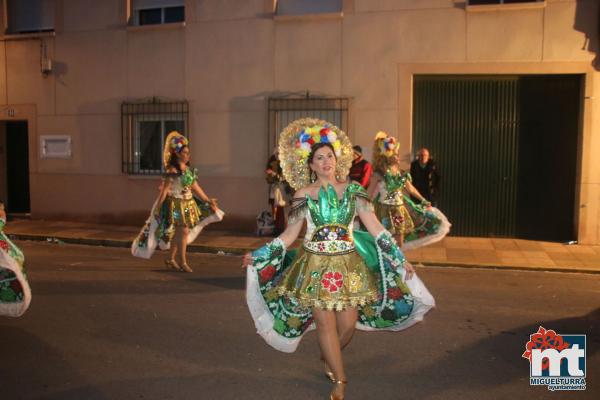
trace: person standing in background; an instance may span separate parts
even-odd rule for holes
[[[350,180],[358,182],[363,188],[367,189],[369,185],[371,177],[373,172],[371,164],[363,158],[361,145],[354,145],[353,148],[353,159],[351,168],[349,174]]]
[[[151,213],[144,226],[132,244],[131,249],[132,255],[147,259],[151,257],[157,246],[164,250],[170,249],[170,257],[165,260],[166,267],[174,270],[188,272],[193,272],[192,268],[187,264],[187,245],[193,242],[204,227],[211,223],[221,221],[224,215],[223,211],[218,208],[216,200],[208,197],[198,182],[198,170],[190,166],[190,149],[188,139],[175,130],[167,135],[163,150],[163,165],[165,172],[160,188],[160,193],[152,208]],[[179,254],[180,264],[175,258]]]
[[[434,161],[430,156],[429,150],[426,148],[422,148],[418,151],[416,160],[411,163],[410,173],[412,177],[412,184],[418,191],[425,198],[435,207],[437,206],[437,199],[440,177],[437,166]]]
[[[286,198],[288,190],[288,186],[284,179],[278,156],[278,149],[277,146],[267,163],[265,172],[267,183],[270,185],[269,190],[269,202],[275,226],[274,231],[274,235],[276,236],[282,233],[286,228],[286,217],[284,209],[287,204]]]

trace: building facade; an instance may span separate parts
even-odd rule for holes
[[[200,171],[200,183],[228,214],[221,227],[251,230],[255,215],[268,207],[264,168],[283,120],[305,114],[330,115],[369,156],[374,133],[382,129],[399,138],[406,168],[417,147],[428,146],[441,165],[447,206],[459,234],[470,235],[568,239],[600,245],[600,104],[599,5],[597,0],[495,1],[437,0],[101,0],[4,0],[2,9],[5,32],[0,42],[0,121],[0,195],[14,212],[29,212],[33,218],[62,218],[92,221],[141,223],[157,195],[160,141],[166,131],[177,127],[190,137],[193,163]],[[539,225],[539,220],[528,218],[541,208],[540,218],[563,220],[556,236],[523,231],[525,225]],[[468,219],[469,209],[489,209],[490,199],[480,193],[500,200],[495,212]],[[541,153],[565,160],[557,168],[551,157],[540,157]],[[481,182],[491,182],[490,188],[481,188]],[[453,195],[450,187],[465,189]],[[490,104],[474,114],[480,104]],[[560,116],[554,119],[532,117]]]

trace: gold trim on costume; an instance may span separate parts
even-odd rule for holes
[[[286,271],[275,289],[278,295],[283,295],[289,299],[297,302],[301,307],[308,308],[316,307],[323,309],[341,311],[348,307],[364,306],[377,300],[378,292],[376,277],[371,273],[361,256],[355,251],[340,255],[314,254],[309,252],[305,249],[301,249],[295,261]]]

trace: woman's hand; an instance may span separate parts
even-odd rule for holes
[[[242,265],[242,269],[246,269],[249,266],[253,264],[254,260],[252,256],[252,253],[248,252],[243,256]]]
[[[218,208],[217,204],[216,199],[212,198],[214,199],[209,199],[209,203],[211,210],[215,213],[217,212]]]
[[[406,273],[405,276],[405,280],[407,280],[411,279],[415,272],[413,265],[410,262],[406,261],[405,260],[404,266],[403,266]]]
[[[153,215],[157,220],[160,216],[160,214],[162,206],[162,202],[160,203],[157,202],[156,206],[155,206]]]

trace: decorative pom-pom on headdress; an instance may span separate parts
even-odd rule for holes
[[[341,143],[336,132],[332,129],[332,125],[326,122],[325,124],[306,127],[298,133],[296,143],[295,142],[296,151],[301,158],[307,158],[310,154],[313,145],[320,143],[330,143],[334,149],[336,156],[340,156]]]
[[[392,162],[397,162],[397,158],[393,158],[391,157],[398,154],[400,145],[395,138],[380,130],[375,136],[374,141],[372,165],[375,172],[379,174],[384,175]]]
[[[189,142],[187,138],[176,131],[172,131],[166,136],[163,154],[163,161],[165,169],[168,169],[169,160],[172,154],[180,153],[183,148],[189,145]]]
[[[398,152],[399,148],[399,144],[394,137],[390,136],[385,132],[379,131],[375,137],[375,142],[376,148],[380,155],[384,156],[389,158]]]
[[[313,118],[302,118],[291,123],[280,133],[279,144],[279,157],[285,180],[296,190],[310,184],[310,168],[308,164],[308,158],[314,145],[321,143],[329,143],[333,148],[337,158],[336,175],[340,180],[346,179],[351,165],[353,156],[352,145],[346,134],[336,126],[326,121]]]
[[[186,146],[189,144],[188,139],[184,137],[180,135],[181,136],[174,137],[169,144],[171,152],[178,153]]]

